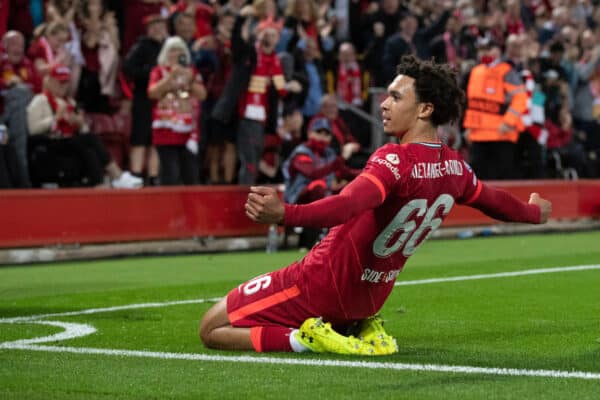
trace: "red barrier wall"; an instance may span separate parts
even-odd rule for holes
[[[195,187],[147,188],[139,190],[116,190],[80,189],[0,191],[0,248],[35,246],[63,243],[92,243],[183,238],[197,236],[249,236],[266,234],[266,227],[253,223],[245,216],[243,207],[247,194],[247,188],[235,186],[197,186]],[[536,191],[553,202],[553,218],[566,219],[600,216],[600,180],[571,182],[554,181],[491,182],[495,186],[502,187],[526,201],[530,192]],[[495,223],[495,221],[468,207],[456,206],[444,222],[444,226],[479,225]]]
[[[501,181],[489,182],[492,186],[503,188],[524,201],[528,200],[530,193],[537,192],[543,197],[549,199],[553,204],[552,218],[559,219],[574,219],[584,217],[600,216],[600,180],[563,181],[557,180],[546,180],[542,181]],[[498,222],[469,207],[463,206],[456,206],[444,222],[443,226],[478,225],[496,223]]]
[[[66,189],[54,190],[26,190],[0,191],[0,220],[2,224],[0,231],[0,247],[35,246],[62,243],[89,243],[183,238],[197,236],[247,236],[265,234],[266,227],[253,223],[244,215],[244,205],[248,190],[235,186],[221,186],[217,187],[197,186],[198,187],[148,188],[137,190]]]

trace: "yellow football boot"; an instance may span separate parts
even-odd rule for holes
[[[384,322],[382,318],[376,315],[365,319],[360,323],[358,337],[362,340],[373,345],[376,355],[388,355],[398,352],[398,346],[395,338],[388,334],[383,328]]]
[[[295,338],[300,343],[312,351],[319,353],[330,353],[350,355],[377,355],[376,350],[372,344],[352,336],[345,336],[338,333],[332,328],[330,323],[326,323],[320,318],[308,318],[302,325],[296,334]]]

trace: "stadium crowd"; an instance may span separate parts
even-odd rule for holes
[[[0,188],[98,186],[134,188],[144,185],[291,183],[300,174],[323,183],[327,192],[340,189],[350,170],[363,167],[371,147],[371,124],[359,115],[384,99],[375,88],[384,89],[395,75],[395,66],[405,53],[449,64],[459,70],[467,97],[463,122],[439,128],[439,138],[462,152],[481,179],[575,178],[600,176],[600,11],[597,0],[418,0],[36,0],[4,0],[0,4]]]

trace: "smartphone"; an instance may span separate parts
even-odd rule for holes
[[[181,66],[186,67],[189,65],[188,60],[185,54],[180,54],[178,58],[178,62]]]

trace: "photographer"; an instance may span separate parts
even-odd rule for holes
[[[184,41],[178,37],[170,37],[165,42],[158,57],[158,65],[151,71],[148,92],[149,99],[155,100],[152,117],[153,143],[156,147],[160,158],[160,181],[163,185],[194,184],[199,183],[199,167],[197,162],[199,133],[198,120],[200,109],[199,101],[203,100],[206,96],[206,91],[200,74],[193,68],[189,66],[191,61],[190,53]]]

